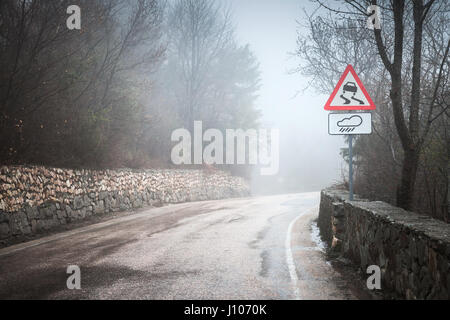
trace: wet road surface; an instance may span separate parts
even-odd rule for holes
[[[319,192],[286,195],[189,203],[145,210],[133,214],[0,250],[0,299],[355,299],[346,283],[325,260],[313,221],[317,216]],[[81,290],[69,290],[65,284],[69,276],[66,272],[68,265],[79,265],[81,272]]]

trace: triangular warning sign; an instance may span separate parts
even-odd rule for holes
[[[356,73],[351,65],[348,65],[333,92],[325,105],[325,110],[374,110],[376,107]]]

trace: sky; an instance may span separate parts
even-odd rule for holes
[[[249,44],[260,64],[261,78],[261,87],[257,104],[263,115],[262,123],[264,127],[272,127],[280,129],[280,173],[273,177],[259,177],[257,173],[253,178],[255,193],[317,191],[342,179],[342,170],[346,168],[339,151],[346,146],[342,137],[328,135],[328,112],[323,108],[329,96],[319,94],[312,88],[305,90],[308,79],[304,78],[299,74],[289,74],[302,60],[290,54],[296,50],[297,32],[307,32],[298,24],[304,15],[303,10],[311,12],[316,6],[305,0],[224,0],[231,5],[237,40],[241,45]]]

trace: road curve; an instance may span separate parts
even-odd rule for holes
[[[316,230],[310,226],[316,217],[319,198],[318,192],[288,195],[189,203],[145,210],[137,213],[0,250],[0,299],[351,299],[355,298],[347,288],[345,281],[340,278],[326,262],[314,236]],[[69,265],[78,265],[81,270],[81,290],[68,290],[66,285],[67,277],[66,270]]]

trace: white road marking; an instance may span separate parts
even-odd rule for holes
[[[295,300],[300,300],[301,298],[300,291],[298,287],[298,278],[291,248],[291,235],[293,227],[298,220],[300,218],[308,211],[304,211],[293,220],[289,225],[285,242],[286,256],[286,260],[289,271],[289,272],[293,287]]]
[[[288,227],[287,234],[285,242],[286,255],[286,259],[292,284],[294,290],[294,294],[295,300],[301,300],[301,295],[300,290],[298,286],[298,281],[299,281],[293,256],[291,247],[292,231],[295,224],[300,218],[309,213],[313,210],[317,210],[319,208],[310,208],[303,211],[290,223]],[[302,247],[296,249],[307,251],[322,251],[322,249],[319,245],[315,247]],[[313,234],[310,235],[313,236]]]

